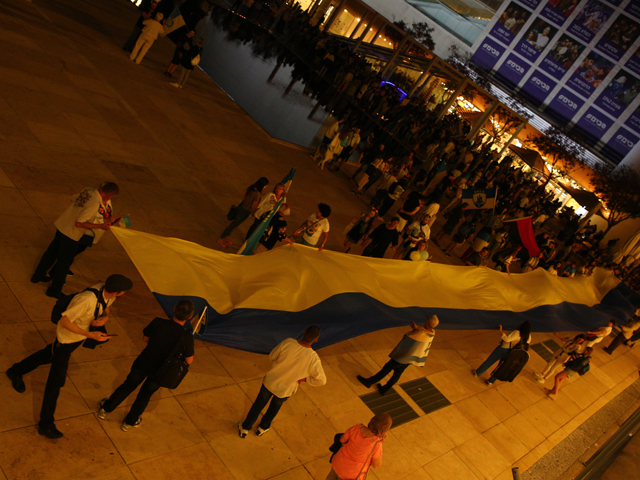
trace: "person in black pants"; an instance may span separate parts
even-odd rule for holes
[[[187,364],[192,364],[194,355],[194,340],[192,334],[183,329],[185,322],[193,317],[194,305],[190,300],[180,300],[174,308],[174,317],[172,321],[162,318],[155,318],[143,331],[143,340],[148,344],[133,363],[130,373],[122,384],[113,392],[111,396],[100,401],[99,406],[98,417],[103,420],[143,382],[142,386],[135,400],[123,422],[120,428],[125,432],[140,425],[142,421],[141,416],[148,404],[152,396],[160,387],[158,380],[155,375],[169,355],[182,356]]]
[[[106,182],[97,189],[87,187],[74,197],[71,204],[55,222],[56,232],[54,238],[41,258],[30,281],[34,283],[53,281],[51,285],[46,291],[46,295],[55,298],[59,298],[65,281],[75,257],[90,245],[85,240],[97,241],[105,231],[110,229],[113,224],[120,221],[120,217],[113,217],[112,212],[111,200],[119,193],[119,186],[112,182]]]
[[[116,274],[108,277],[104,285],[97,285],[92,288],[98,291],[98,295],[87,290],[75,295],[64,312],[57,325],[56,340],[42,349],[10,367],[6,374],[11,381],[13,389],[20,393],[25,392],[26,388],[22,376],[45,364],[51,364],[45,388],[38,426],[38,433],[50,439],[62,438],[63,434],[55,426],[54,415],[60,390],[64,386],[71,353],[88,338],[102,342],[109,339],[109,335],[98,331],[89,332],[90,326],[98,327],[106,325],[109,315],[109,306],[120,296],[133,287],[132,281],[121,275]]]

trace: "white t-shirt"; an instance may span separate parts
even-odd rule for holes
[[[279,201],[276,197],[275,193],[270,193],[263,198],[260,202],[257,209],[254,213],[255,218],[259,219],[266,213],[271,211]],[[286,198],[285,196],[283,203],[286,203]]]
[[[268,357],[272,363],[272,367],[266,375],[263,381],[264,386],[273,394],[279,398],[287,398],[296,392],[298,387],[298,380],[305,378],[307,383],[312,386],[323,386],[327,381],[318,355],[312,348],[304,347],[296,340],[292,338],[287,338],[274,348]]]
[[[74,240],[78,241],[85,233],[89,235],[95,234],[96,239],[94,241],[95,244],[105,231],[100,229],[85,229],[76,227],[76,222],[82,223],[87,222],[97,224],[103,224],[105,217],[111,217],[111,202],[103,203],[100,193],[96,189],[90,188],[86,188],[74,197],[71,204],[55,222],[56,228],[64,235]]]
[[[519,330],[515,330],[510,333],[503,333],[501,337],[502,341],[501,348],[512,348],[519,343],[521,338]],[[527,343],[531,343],[531,335],[530,335],[526,342]]]
[[[86,291],[78,294],[73,298],[67,309],[62,315],[67,317],[73,323],[83,330],[88,331],[91,323],[95,319],[94,314],[98,301],[96,295],[92,292]],[[85,336],[74,333],[58,324],[56,332],[57,340],[61,343],[66,344],[79,342],[85,340]],[[104,299],[108,308],[115,300],[115,296],[108,299]],[[103,289],[104,284],[98,284],[90,287],[97,290]],[[103,309],[99,305],[98,318],[103,315]]]
[[[307,226],[304,232],[303,237],[310,245],[316,245],[321,235],[325,232],[329,233],[330,226],[327,218],[323,218],[319,221],[317,221],[317,217],[315,213],[309,217],[308,222],[309,226]]]
[[[420,239],[429,240],[431,231],[429,224],[421,225],[421,221],[414,221],[408,228],[408,233],[411,238],[411,247],[415,246]]]

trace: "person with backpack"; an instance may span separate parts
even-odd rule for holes
[[[10,367],[6,373],[15,391],[22,394],[26,389],[22,376],[45,364],[51,364],[45,388],[38,426],[38,433],[50,439],[56,439],[65,436],[55,426],[54,415],[59,394],[65,383],[70,356],[87,338],[100,342],[108,340],[110,336],[100,331],[91,331],[91,327],[103,327],[109,319],[109,308],[117,298],[123,295],[134,286],[132,281],[120,274],[115,274],[108,277],[104,284],[99,284],[74,295],[61,297],[53,308],[52,321],[57,324],[56,340],[42,349]]]
[[[102,399],[99,403],[98,418],[105,420],[109,414],[123,402],[138,386],[142,385],[134,402],[121,425],[121,430],[126,432],[135,427],[139,427],[142,421],[141,416],[148,404],[153,394],[160,388],[162,379],[157,377],[158,372],[169,357],[181,358],[188,366],[193,362],[194,354],[194,340],[193,335],[184,329],[185,322],[191,319],[194,314],[194,306],[192,301],[185,299],[179,301],[174,308],[174,316],[172,320],[161,318],[156,318],[143,329],[143,341],[148,344],[133,363],[130,372],[124,382],[113,392],[109,398]]]
[[[545,389],[545,393],[551,398],[555,400],[557,398],[558,392],[562,383],[565,379],[574,377],[577,375],[582,376],[590,370],[590,358],[593,351],[593,347],[587,347],[582,354],[573,355],[571,359],[564,364],[565,369],[555,376],[553,389]]]
[[[521,324],[519,328],[510,333],[503,332],[502,325],[499,325],[499,331],[501,335],[501,342],[481,365],[478,369],[472,370],[472,374],[476,377],[482,376],[491,366],[507,357],[511,351],[521,344],[530,344],[531,340],[531,332],[532,326],[530,321],[526,320]],[[484,382],[490,386],[496,381],[496,377],[492,376]]]
[[[564,342],[560,350],[556,351],[544,369],[541,373],[535,372],[535,375],[538,379],[538,383],[543,383],[554,374],[558,367],[564,364],[572,354],[581,354],[586,348],[586,334],[580,334],[573,337],[561,337],[554,331],[554,335]]]

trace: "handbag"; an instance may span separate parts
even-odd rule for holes
[[[155,381],[162,387],[173,389],[177,388],[188,372],[189,366],[185,361],[182,355],[177,356],[178,349],[181,345],[181,341],[178,341],[167,358],[155,374]]]
[[[230,221],[236,220],[235,219],[237,215],[238,208],[236,205],[232,205],[230,208],[228,213],[227,214],[227,219]]]
[[[200,54],[197,54],[191,61],[191,65],[193,66],[197,66],[199,64],[200,60]]]

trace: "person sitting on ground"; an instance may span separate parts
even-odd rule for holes
[[[372,418],[367,425],[357,424],[349,429],[340,437],[339,441],[343,445],[331,459],[332,468],[325,480],[358,479],[365,478],[361,475],[366,476],[370,468],[380,468],[382,464],[382,444],[386,438],[386,433],[391,429],[392,419],[388,413],[380,413]]]
[[[562,383],[565,379],[572,378],[578,375],[582,376],[588,371],[590,364],[590,360],[593,350],[591,347],[587,347],[583,353],[574,356],[574,358],[565,363],[565,368],[563,371],[556,375],[554,382],[554,387],[551,389],[545,389],[546,394],[551,398],[555,400],[557,396]]]
[[[399,221],[399,217],[393,217],[388,223],[380,225],[369,234],[363,241],[364,249],[362,255],[377,258],[383,258],[389,245],[392,245],[392,249],[396,251],[399,241],[399,233],[397,230],[397,226]]]

